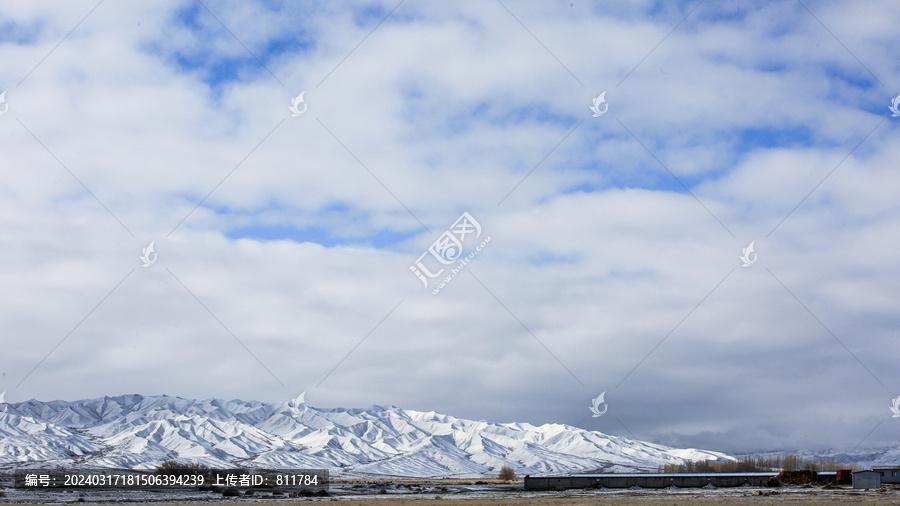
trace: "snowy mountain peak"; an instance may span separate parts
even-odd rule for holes
[[[191,461],[214,467],[327,468],[338,474],[425,477],[447,476],[490,477],[506,464],[521,474],[656,470],[660,465],[695,460],[731,460],[726,454],[696,449],[677,449],[608,435],[560,424],[494,423],[462,419],[443,414],[374,405],[365,409],[324,409],[308,406],[302,394],[289,402],[277,404],[236,400],[193,400],[176,397],[129,395],[72,401],[6,403],[0,414],[0,464],[82,465],[104,467],[150,469],[167,460]]]

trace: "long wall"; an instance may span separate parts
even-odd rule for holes
[[[717,487],[733,487],[745,485],[758,487],[765,486],[767,481],[779,473],[675,473],[661,474],[650,473],[642,474],[610,474],[575,476],[545,477],[526,477],[524,484],[525,490],[561,490],[573,488],[605,487],[610,488],[625,488],[636,486],[643,488],[662,488],[673,486],[684,488],[702,487],[710,485]]]

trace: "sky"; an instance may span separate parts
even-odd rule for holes
[[[62,0],[0,4],[0,231],[0,387],[9,402],[140,394],[282,402],[304,392],[307,403],[321,408],[390,405],[494,422],[559,423],[657,443],[729,452],[874,447],[900,444],[900,420],[888,409],[900,393],[900,287],[899,120],[889,108],[900,93],[900,3],[815,1],[721,2],[460,1],[282,2]],[[592,416],[592,400],[603,393],[602,416]]]

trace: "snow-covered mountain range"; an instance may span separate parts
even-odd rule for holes
[[[466,477],[494,476],[504,464],[513,467],[519,475],[598,471],[654,471],[662,464],[698,460],[730,460],[724,453],[692,449],[677,449],[558,424],[494,423],[467,420],[441,414],[375,406],[364,409],[320,409],[305,405],[302,395],[291,402],[279,403],[216,399],[194,400],[165,396],[128,395],[75,401],[0,403],[0,467],[24,464],[150,469],[167,460],[201,463],[216,468],[250,467],[263,468],[328,468],[333,474],[349,476]]]

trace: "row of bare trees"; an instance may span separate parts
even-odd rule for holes
[[[860,465],[821,460],[804,460],[801,456],[789,455],[787,456],[744,456],[735,461],[718,462],[714,461],[689,461],[683,464],[667,464],[659,468],[660,472],[671,473],[709,473],[762,472],[808,470],[817,472],[822,471],[835,471],[841,469],[861,470]]]

